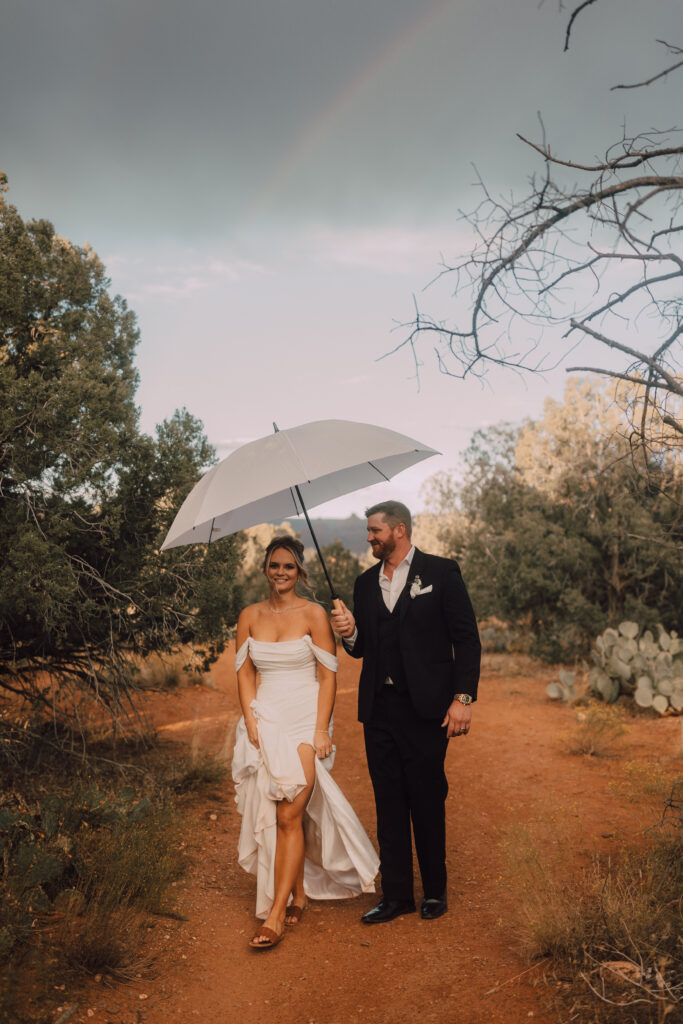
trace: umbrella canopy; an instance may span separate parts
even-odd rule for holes
[[[160,550],[191,543],[210,542],[257,524],[282,520],[340,496],[391,478],[403,470],[439,452],[407,436],[382,427],[342,420],[320,420],[283,430],[243,445],[210,469],[195,486],[182,505]]]

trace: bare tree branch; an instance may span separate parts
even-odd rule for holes
[[[596,0],[582,0],[584,1],[573,11],[567,26],[565,39],[564,52],[567,52],[569,48],[570,37],[573,25],[576,19],[582,10],[596,2]]]
[[[645,388],[641,423],[650,423],[649,407],[660,407],[663,395],[683,396],[681,381],[672,371],[680,354],[683,329],[683,254],[677,244],[683,228],[683,147],[676,132],[651,132],[610,147],[601,163],[585,164],[554,157],[547,142],[531,146],[543,159],[543,174],[534,180],[525,199],[507,202],[491,195],[482,182],[484,199],[471,215],[465,216],[479,240],[472,252],[459,263],[444,265],[435,283],[449,277],[455,280],[454,296],[469,296],[470,314],[466,325],[436,320],[418,310],[407,336],[392,351],[408,346],[419,378],[418,342],[425,333],[436,339],[435,358],[440,372],[454,377],[483,376],[487,366],[506,366],[517,372],[546,370],[565,361],[570,349],[554,347],[549,333],[561,329],[560,337],[574,348],[580,343],[579,334],[629,358],[630,366],[602,368],[592,364],[583,368]],[[564,184],[551,175],[551,168],[569,167],[592,176],[584,185]],[[629,176],[623,172],[640,167],[646,172]],[[676,435],[678,418],[667,411]],[[659,264],[673,268],[661,273],[653,272]],[[640,321],[648,323],[645,335]]]
[[[646,80],[640,82],[629,84],[619,84],[611,87],[612,90],[623,90],[640,88],[647,86],[664,77],[665,77],[675,70],[683,66],[683,60],[682,60]]]
[[[640,151],[630,149],[614,158],[610,158],[608,153],[605,160],[591,165],[584,164],[569,160],[564,160],[552,154],[549,146],[535,143],[519,133],[516,133],[517,138],[543,156],[545,160],[557,165],[594,173],[603,173],[607,170],[626,169],[631,169],[644,163],[649,163],[657,159],[681,154],[680,147],[676,146],[657,149],[647,148]]]
[[[460,260],[444,263],[431,287],[447,286],[461,313],[438,320],[419,309],[393,354],[405,347],[410,352],[418,382],[422,363],[419,353],[420,338],[426,335],[440,373],[455,377],[484,376],[488,367],[507,367],[518,373],[540,373],[568,362],[569,354],[580,347],[589,351],[572,369],[595,373],[634,387],[632,435],[644,446],[680,441],[683,382],[677,370],[683,360],[683,129],[675,127],[622,135],[606,148],[604,157],[585,160],[563,158],[552,151],[540,114],[541,139],[536,142],[518,135],[542,160],[522,199],[493,196],[478,174],[483,199],[473,211],[461,214],[474,233],[474,246]],[[576,20],[595,0],[574,3],[566,28],[565,51],[569,48]],[[681,60],[639,85],[656,81],[683,65]],[[683,48],[660,40],[670,53],[680,59]],[[605,365],[594,351],[605,349]]]

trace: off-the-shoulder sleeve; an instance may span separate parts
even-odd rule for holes
[[[335,672],[338,670],[338,658],[313,643],[310,635],[306,635],[304,639],[309,645],[316,659],[326,668]]]
[[[235,668],[237,672],[240,669],[244,663],[249,653],[249,642],[251,638],[247,636],[247,638],[236,653],[235,658]]]

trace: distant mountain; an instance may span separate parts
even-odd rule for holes
[[[344,519],[326,518],[311,518],[311,522],[315,531],[320,546],[324,547],[338,540],[350,551],[357,556],[364,555],[368,551],[366,524],[364,520],[354,514]],[[286,520],[295,532],[299,534],[303,543],[306,548],[312,547],[312,543],[305,519],[301,517]]]

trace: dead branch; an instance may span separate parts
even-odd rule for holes
[[[564,52],[567,52],[569,48],[570,36],[575,21],[579,14],[587,7],[596,2],[596,0],[583,0],[575,10],[573,11],[567,26],[564,47]]]
[[[640,82],[629,84],[619,84],[611,87],[612,91],[621,89],[622,90],[641,88],[649,85],[660,79],[665,77],[677,69],[683,66],[683,60],[682,60],[646,80]]]
[[[571,368],[610,376],[646,390],[641,424],[649,423],[649,407],[661,408],[660,394],[683,395],[681,381],[673,372],[683,332],[683,304],[674,285],[683,279],[683,254],[673,245],[681,235],[683,203],[683,145],[673,145],[660,133],[652,132],[611,146],[602,162],[590,164],[556,158],[544,138],[541,145],[527,142],[544,160],[544,171],[523,200],[506,202],[491,195],[482,182],[484,200],[467,219],[479,240],[472,252],[458,263],[443,266],[436,282],[451,274],[455,279],[454,296],[470,295],[470,311],[466,325],[436,320],[418,310],[406,336],[391,352],[409,347],[418,381],[421,364],[418,355],[419,338],[425,334],[437,339],[433,351],[439,371],[453,377],[483,376],[488,366],[505,366],[517,372],[541,372],[566,361],[568,352],[579,344],[579,333],[628,358],[630,366],[605,368],[594,364]],[[582,170],[594,176],[584,187],[564,187],[550,176],[550,165]],[[654,316],[659,323],[652,348],[640,343],[639,318]],[[549,330],[563,327],[562,339],[572,345],[557,350],[543,340]],[[678,419],[666,411],[675,437],[681,432]],[[534,326],[535,336],[524,333],[524,323]],[[585,286],[590,280],[592,296],[585,295]],[[638,167],[646,173],[623,175]],[[567,305],[567,293],[578,297]],[[608,328],[610,322],[618,324],[618,330]],[[654,337],[650,325],[646,337]]]

